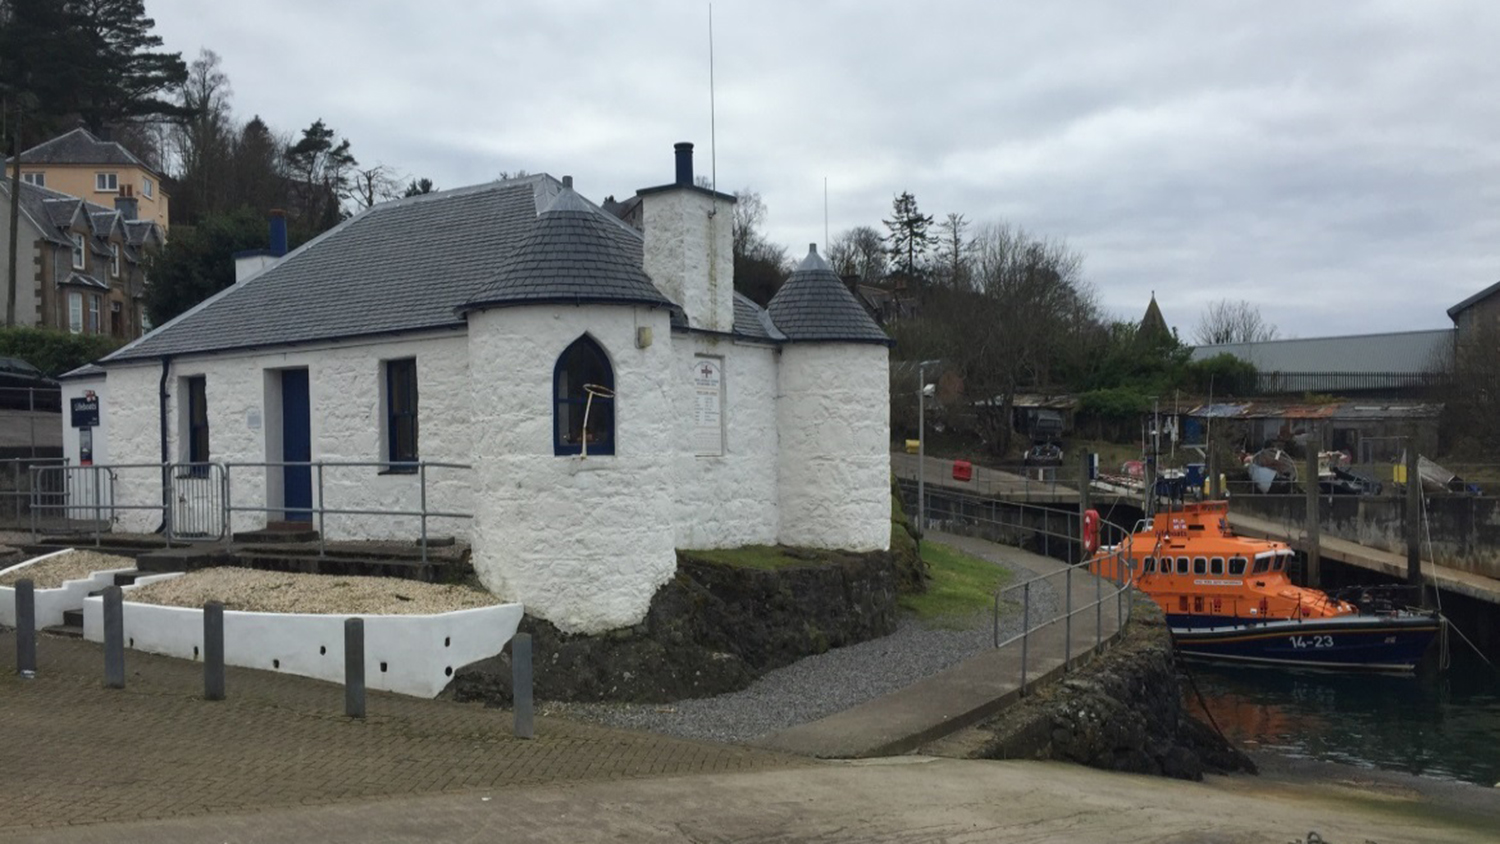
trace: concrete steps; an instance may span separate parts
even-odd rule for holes
[[[84,634],[84,616],[82,608],[63,611],[63,624],[50,626],[42,629],[43,633],[69,638],[82,638]],[[121,586],[133,584],[137,578],[146,573],[138,570],[129,572],[119,572],[114,575],[114,585]],[[92,596],[102,594],[102,590],[96,590],[88,594]]]

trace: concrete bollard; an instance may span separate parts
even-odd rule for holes
[[[365,718],[365,663],[363,618],[350,618],[345,620],[345,702],[346,716],[354,718]]]
[[[224,614],[224,604],[218,601],[209,601],[204,606],[203,624],[204,698],[209,701],[218,701],[225,699]]]
[[[532,639],[528,633],[517,633],[512,640],[512,672],[514,735],[519,738],[530,739],[535,737],[533,702],[533,674]]]
[[[123,689],[125,684],[123,615],[123,598],[121,588],[113,585],[106,588],[103,593],[104,654],[105,658],[105,685],[110,688]]]
[[[36,636],[34,582],[30,579],[22,579],[15,584],[15,612],[17,639],[17,672],[22,678],[30,679],[35,677],[36,667]]]

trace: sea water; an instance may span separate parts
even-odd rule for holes
[[[1500,672],[1472,652],[1454,652],[1447,671],[1427,663],[1411,674],[1347,673],[1188,662],[1187,666],[1210,715],[1228,738],[1243,749],[1390,770],[1492,786],[1500,783]],[[1190,683],[1186,684],[1188,709],[1201,720],[1207,720]]]

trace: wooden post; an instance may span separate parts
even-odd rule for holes
[[[1321,583],[1321,567],[1319,487],[1319,443],[1316,430],[1310,426],[1306,444],[1307,454],[1306,476],[1304,482],[1306,493],[1306,503],[1307,569],[1305,573],[1305,584],[1315,588]]]
[[[1420,565],[1420,513],[1422,501],[1421,481],[1419,473],[1419,458],[1415,445],[1415,438],[1408,441],[1405,457],[1406,473],[1406,486],[1405,527],[1407,551],[1407,582],[1411,585],[1422,585]]]

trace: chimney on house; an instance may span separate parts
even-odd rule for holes
[[[288,242],[285,212],[280,209],[272,209],[269,216],[269,248],[241,251],[232,255],[235,266],[235,283],[239,284],[273,266],[281,260],[288,250]]]
[[[285,255],[288,250],[288,237],[285,211],[281,209],[270,209],[270,251],[273,257],[279,258]]]
[[[133,221],[138,218],[138,199],[134,194],[133,188],[130,184],[120,185],[118,194],[114,202],[116,210],[123,219]]]
[[[661,292],[684,310],[690,327],[727,333],[733,329],[733,294],[732,209],[735,197],[694,185],[692,142],[675,143],[675,174],[673,183],[639,190],[644,238],[644,270]]]

